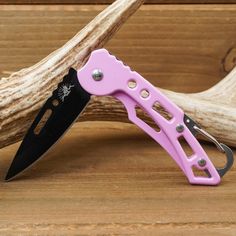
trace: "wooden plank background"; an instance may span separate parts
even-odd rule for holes
[[[115,1],[113,0],[90,0],[92,1],[86,0],[0,0],[0,4],[109,4],[113,2]],[[145,3],[148,4],[231,4],[236,3],[236,0],[146,0]]]
[[[48,155],[15,181],[8,183],[0,182],[0,235],[141,235],[156,236],[161,235],[236,236],[236,172],[234,167],[218,187],[190,186],[179,169],[165,151],[133,125],[107,122],[85,122],[76,124]],[[227,61],[227,56],[236,46],[236,5],[171,5],[145,5],[127,22],[106,47],[157,86],[184,92],[197,92],[208,88],[225,76],[232,63]],[[105,7],[100,5],[92,6],[88,5],[54,6],[8,6],[2,5],[0,9],[0,77],[35,63],[63,44],[69,39]],[[0,150],[0,178],[3,178],[18,147],[19,143]],[[203,144],[209,155],[218,164],[223,157],[212,145]]]
[[[130,19],[106,46],[107,48],[157,86],[183,92],[197,92],[208,88],[222,79],[228,72],[225,65],[229,65],[227,55],[235,48],[236,42],[236,5],[152,5],[145,5]],[[86,5],[74,6],[45,6],[40,6],[1,6],[0,25],[1,29],[0,40],[0,76],[6,76],[10,72],[32,65],[62,45],[68,40],[106,6],[90,6]],[[232,66],[234,61],[232,57]]]

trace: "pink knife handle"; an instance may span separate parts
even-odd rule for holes
[[[163,147],[173,158],[188,178],[189,182],[193,184],[214,185],[218,184],[221,179],[216,169],[199,143],[185,124],[184,121],[184,112],[172,102],[155,87],[136,72],[132,71],[129,67],[124,65],[121,61],[117,60],[114,56],[109,54],[107,50],[103,49],[99,49],[92,53],[87,63],[82,69],[78,71],[78,78],[82,87],[91,94],[99,96],[110,95],[120,100],[125,106],[127,110],[129,119],[147,133]],[[160,131],[157,131],[142,120],[137,117],[136,110],[137,105],[150,116],[160,129]],[[173,117],[169,120],[164,117],[157,111],[153,109],[153,105],[158,102]],[[183,136],[193,151],[192,156],[187,156],[179,141],[180,136]],[[209,176],[194,176],[193,167],[207,172]],[[96,78],[93,76],[96,71],[103,75]],[[199,164],[200,160],[205,160],[204,167]],[[143,97],[142,95],[145,90],[147,96]],[[130,82],[132,82],[134,86],[129,86]],[[180,131],[176,128],[181,127]]]

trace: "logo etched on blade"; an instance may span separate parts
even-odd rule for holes
[[[58,92],[58,96],[63,103],[65,99],[65,97],[69,96],[69,95],[71,92],[71,88],[72,88],[75,86],[71,84],[64,84],[59,88]]]

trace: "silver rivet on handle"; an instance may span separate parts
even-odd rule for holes
[[[182,124],[178,124],[176,127],[176,131],[179,133],[182,133],[184,130],[184,126]]]
[[[201,159],[198,161],[198,165],[202,167],[204,167],[206,164],[206,160],[205,159]]]
[[[93,69],[92,76],[95,81],[99,81],[103,79],[103,72],[99,69],[95,69],[94,71]]]

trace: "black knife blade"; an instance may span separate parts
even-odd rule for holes
[[[30,127],[25,136],[12,162],[5,179],[7,181],[11,179],[20,173],[39,159],[42,155],[46,153],[52,145],[56,143],[59,139],[72,124],[83,110],[89,101],[91,95],[82,88],[77,78],[77,71],[71,68],[66,76],[64,76],[63,81],[59,83],[57,89],[53,91],[52,95],[46,102],[43,106]],[[39,124],[42,122],[44,123],[42,129]],[[45,115],[47,115],[46,119],[44,122]]]

